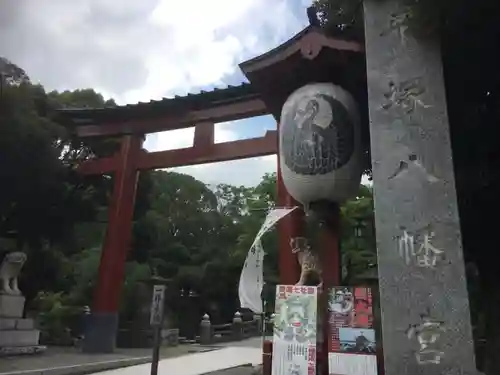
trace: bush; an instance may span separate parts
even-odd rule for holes
[[[49,345],[68,346],[73,345],[74,341],[80,333],[80,329],[82,320],[82,308],[73,306],[69,297],[61,292],[57,293],[51,292],[39,292],[34,301],[38,313],[37,324],[41,332],[40,343]]]

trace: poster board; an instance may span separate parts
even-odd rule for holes
[[[329,330],[328,345],[328,362],[330,375],[377,375],[376,339],[373,323],[373,302],[371,289],[364,287],[336,287],[329,290],[328,301]]]
[[[316,375],[317,315],[318,297],[317,287],[305,286],[277,285],[275,311],[273,341],[272,375]]]

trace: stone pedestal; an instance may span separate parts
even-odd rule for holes
[[[1,294],[0,297],[0,356],[27,354],[32,354],[39,353],[45,350],[45,347],[38,345],[40,332],[35,329],[33,319],[22,319],[25,300],[23,296]]]
[[[24,296],[12,295],[0,294],[0,317],[10,318],[14,318],[21,317],[23,313],[25,300]]]

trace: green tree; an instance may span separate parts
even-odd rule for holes
[[[100,176],[85,178],[77,173],[63,156],[70,147],[68,132],[53,120],[55,107],[52,100],[45,92],[42,86],[31,84],[28,76],[20,67],[0,57],[0,155],[2,190],[0,197],[0,238],[10,238],[8,246],[3,247],[1,251],[23,250],[28,253],[28,261],[22,274],[21,281],[23,290],[29,299],[40,290],[67,290],[70,284],[64,281],[68,256],[78,251],[75,228],[81,221],[92,221],[103,202],[106,202],[109,185],[108,180]]]
[[[66,147],[62,150],[62,158],[67,163],[75,166],[94,156],[101,157],[110,156],[116,152],[119,148],[119,139],[115,138],[95,139],[83,139],[76,136],[73,132],[74,129],[70,128],[66,135],[65,144]],[[67,90],[62,92],[54,91],[47,94],[47,99],[51,107],[55,109],[103,108],[117,106],[113,99],[105,100],[103,96],[92,89],[82,89],[71,91]],[[64,121],[60,116],[56,118],[59,122],[64,123]]]
[[[372,188],[368,186],[362,185],[356,197],[346,202],[341,208],[341,244],[343,279],[343,283],[347,285],[354,285],[361,281],[365,282],[368,278],[375,280],[377,275],[376,270],[377,262],[376,243],[373,223],[374,217]]]
[[[364,30],[362,8],[363,0],[314,0],[313,5],[316,9],[321,26],[331,35],[340,36],[362,40],[364,37]]]
[[[58,108],[95,108],[116,107],[116,102],[112,99],[105,100],[102,94],[96,92],[95,90],[89,88],[87,89],[80,89],[72,91],[67,90],[62,92],[54,91],[48,93],[48,97],[52,100]]]

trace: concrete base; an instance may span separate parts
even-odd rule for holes
[[[10,356],[27,355],[37,354],[42,353],[47,349],[46,346],[36,345],[32,346],[12,347],[6,346],[8,347],[0,347],[0,357]]]
[[[25,297],[21,296],[15,295],[0,294],[0,316],[6,318],[19,318],[23,316],[23,313],[25,301]]]
[[[40,332],[37,330],[2,330],[0,336],[0,347],[12,347],[33,346],[37,346],[39,342],[39,338]]]
[[[18,330],[31,330],[35,329],[34,319],[17,319],[15,329]]]
[[[17,320],[18,319],[12,318],[0,318],[0,331],[7,330],[13,330],[16,328]]]
[[[110,353],[114,352],[116,345],[116,337],[118,329],[118,313],[105,313],[93,312],[88,318],[84,341],[82,349],[84,353]]]
[[[169,346],[177,346],[179,343],[179,329],[175,328],[172,328],[168,329],[162,329],[161,335],[162,339],[162,345]]]
[[[9,330],[33,330],[34,328],[34,323],[33,319],[26,319],[6,318],[0,318],[0,331]]]

